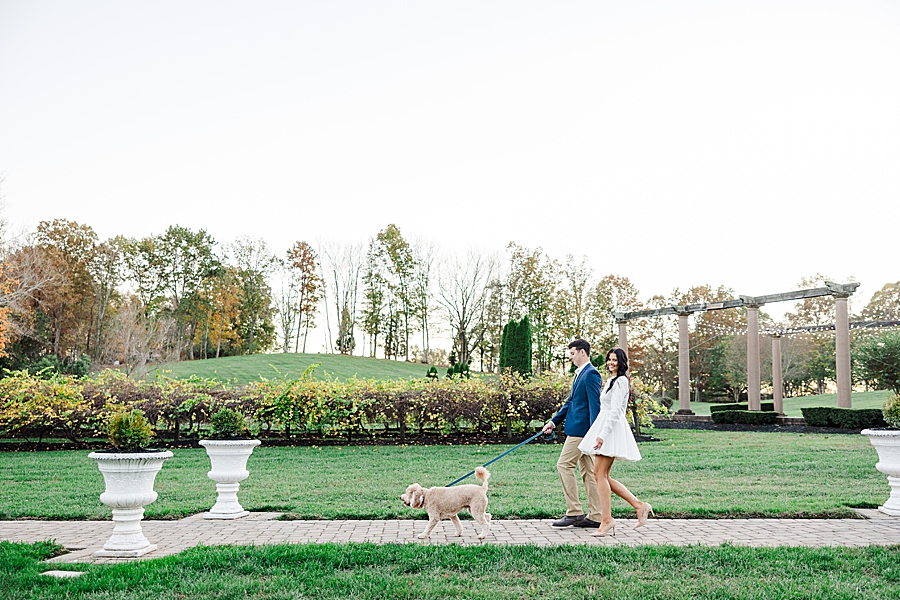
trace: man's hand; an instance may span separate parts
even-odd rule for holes
[[[548,434],[552,432],[555,428],[555,424],[553,421],[549,421],[543,428],[542,431],[544,434]]]

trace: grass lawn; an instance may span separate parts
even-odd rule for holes
[[[641,443],[642,462],[616,464],[612,473],[642,499],[652,503],[659,517],[771,517],[856,516],[850,507],[878,507],[890,493],[884,476],[875,470],[877,455],[864,436],[681,430],[657,430],[663,441]],[[398,497],[414,480],[428,487],[446,484],[503,452],[511,446],[450,446],[258,447],[248,462],[250,477],[242,483],[239,497],[245,508],[255,511],[285,511],[289,518],[345,519],[350,518],[425,518],[423,510],[405,508]],[[102,475],[84,450],[31,453],[0,452],[0,518],[83,519],[109,519],[112,512],[98,501],[103,488]],[[490,466],[489,511],[497,518],[546,518],[559,516],[565,509],[555,465],[561,446],[557,444],[530,444]],[[147,518],[177,518],[207,510],[215,502],[215,485],[205,476],[210,467],[204,449],[176,449],[157,477],[158,500],[146,508]],[[622,500],[613,497],[614,516],[626,517],[634,513]]]
[[[837,407],[837,394],[824,394],[823,395],[805,396],[790,398],[784,398],[783,403],[784,412],[786,416],[802,417],[801,407]],[[866,392],[853,392],[852,397],[852,408],[857,409],[881,408],[892,392],[886,390]],[[710,415],[709,407],[715,403],[691,402],[691,410],[698,415]],[[677,409],[678,405],[676,398],[674,408]],[[764,402],[771,402],[771,400],[764,400]]]
[[[186,378],[191,376],[244,383],[261,379],[298,378],[311,364],[320,363],[314,374],[321,378],[327,374],[343,380],[356,376],[362,378],[396,379],[412,377],[421,379],[425,377],[429,366],[415,363],[362,357],[352,357],[329,354],[309,354],[280,353],[276,354],[261,354],[179,362],[159,366],[158,369],[175,378]],[[447,368],[439,370],[442,376]]]
[[[556,598],[568,600],[587,598],[696,599],[874,599],[897,598],[900,593],[900,546],[860,548],[805,548],[687,547],[495,546],[468,547],[407,544],[284,545],[253,547],[197,547],[170,557],[118,565],[67,565],[62,568],[84,570],[87,574],[70,580],[40,576],[39,572],[60,566],[38,563],[58,549],[51,544],[11,544],[3,541],[0,545],[0,596],[28,600],[57,598],[82,599],[114,598],[119,599],[246,598],[269,599],[307,598],[340,599],[487,599]]]

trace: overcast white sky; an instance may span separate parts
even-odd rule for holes
[[[566,253],[587,254],[597,276],[613,273],[629,276],[645,297],[697,284],[727,285],[740,294],[761,295],[794,289],[802,276],[818,273],[863,282],[856,303],[900,277],[897,260],[900,213],[900,3],[893,1],[516,1],[390,2],[52,1],[0,0],[0,159],[7,218],[16,226],[33,228],[41,219],[66,218],[93,226],[101,238],[158,234],[173,224],[205,229],[224,245],[240,235],[263,238],[281,255],[295,240],[364,242],[392,221],[409,238],[431,239],[449,253],[472,246],[502,252],[509,240],[562,259]]]

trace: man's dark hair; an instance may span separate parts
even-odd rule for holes
[[[590,343],[583,339],[577,338],[568,344],[568,348],[574,348],[577,350],[584,350],[589,357],[591,348]]]

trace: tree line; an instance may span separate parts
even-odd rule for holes
[[[585,257],[552,258],[540,248],[529,248],[510,242],[503,253],[470,251],[454,254],[443,252],[428,241],[408,239],[395,224],[388,224],[363,244],[298,241],[279,256],[263,240],[244,237],[221,245],[207,232],[174,225],[164,232],[142,238],[115,237],[102,242],[90,226],[60,219],[40,222],[35,231],[16,237],[0,230],[0,367],[84,371],[90,366],[119,365],[134,371],[151,364],[276,351],[307,352],[310,331],[322,327],[325,351],[444,365],[449,357],[484,372],[496,372],[510,360],[500,352],[509,324],[527,322],[531,338],[530,366],[536,374],[568,367],[566,344],[577,336],[589,340],[599,356],[618,342],[614,313],[735,298],[735,291],[725,286],[700,285],[644,299],[626,275],[597,275]],[[738,399],[746,387],[746,311],[735,309],[694,314],[691,319],[690,352],[694,400],[727,395]],[[654,316],[629,322],[629,353],[636,372],[662,396],[672,396],[677,384],[677,319]],[[822,391],[835,374],[833,333],[786,336],[782,348],[786,392],[790,395]],[[762,311],[762,328],[831,324],[835,318],[832,298],[803,299],[779,324]],[[854,318],[872,320],[900,320],[900,283],[886,284]],[[827,278],[818,275],[801,279],[797,287],[817,287]],[[449,348],[432,348],[433,335],[452,340]],[[763,378],[767,374],[766,344],[762,344]],[[870,334],[854,329],[854,339]]]

